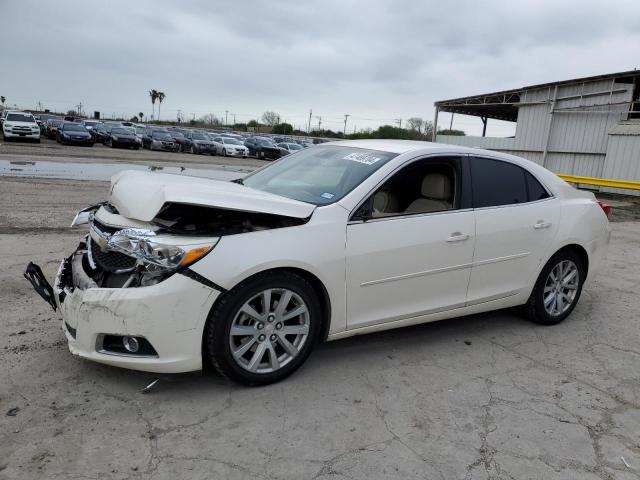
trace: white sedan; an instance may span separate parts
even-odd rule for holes
[[[30,264],[26,273],[40,294],[62,313],[62,327],[72,353],[101,363],[154,372],[183,372],[201,369],[205,361],[233,380],[250,385],[268,384],[287,377],[304,362],[317,342],[521,305],[531,320],[546,325],[562,322],[577,305],[584,283],[595,274],[604,257],[610,237],[609,207],[596,201],[592,193],[577,190],[547,170],[523,158],[482,150],[410,141],[366,140],[328,143],[294,153],[235,182],[127,170],[113,177],[107,201],[79,212],[73,224],[89,223],[89,231],[78,247],[61,265],[51,288],[36,265]]]
[[[222,137],[215,137],[213,140],[216,150],[216,154],[226,156],[235,156],[240,157],[247,158],[249,152],[247,147],[245,147],[243,143],[238,140],[234,138],[226,137],[220,136]]]

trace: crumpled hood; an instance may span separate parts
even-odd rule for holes
[[[122,171],[111,178],[109,202],[114,205],[122,216],[146,222],[151,221],[166,202],[216,207],[223,209],[274,214],[297,218],[308,218],[317,206],[258,190],[235,183],[196,177],[150,172],[132,171]]]

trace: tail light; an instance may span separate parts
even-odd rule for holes
[[[610,220],[611,222],[612,211],[612,207],[606,203],[602,202],[599,201],[598,203],[600,207],[601,207],[609,222]]]

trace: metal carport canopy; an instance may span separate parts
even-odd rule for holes
[[[517,106],[520,102],[522,93],[527,90],[534,90],[570,84],[609,79],[621,79],[627,77],[631,79],[640,75],[640,71],[632,70],[621,72],[573,79],[527,86],[521,88],[439,101],[434,102],[437,111],[455,113],[493,119],[516,122],[518,113]]]

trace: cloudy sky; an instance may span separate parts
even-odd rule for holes
[[[433,101],[569,78],[640,68],[640,1],[543,0],[519,1],[372,1],[329,0],[325,1],[273,0],[266,1],[150,0],[66,1],[0,0],[0,95],[7,97],[7,105],[33,109],[40,102],[49,109],[67,110],[82,102],[87,113],[99,110],[105,115],[142,112],[151,115],[150,88],[166,92],[161,118],[176,118],[179,109],[187,119],[212,113],[245,122],[258,117],[266,110],[274,110],[293,125],[306,128],[310,108],[326,128],[342,129],[344,114],[350,114],[348,130],[372,127],[415,116],[433,119]],[[455,116],[454,126],[475,135],[481,130],[478,118]],[[488,135],[513,135],[511,124],[489,121]],[[440,120],[448,125],[449,113]]]

